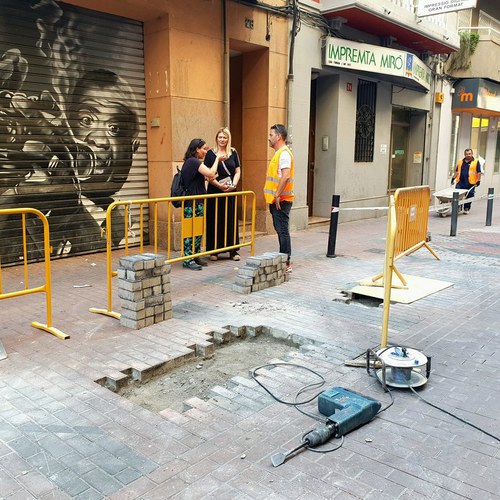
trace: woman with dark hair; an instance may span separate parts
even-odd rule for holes
[[[235,212],[235,197],[222,197],[207,199],[206,218],[206,251],[235,245],[239,243],[237,214]],[[218,130],[216,134],[216,147],[208,151],[205,160],[206,166],[212,166],[218,156],[219,164],[217,171],[218,176],[208,183],[207,194],[235,191],[240,178],[241,172],[240,160],[236,149],[231,147],[231,134],[227,126]],[[236,261],[241,260],[237,250],[233,249],[229,253],[231,258]],[[218,254],[212,254],[210,258],[213,262],[218,260]]]
[[[184,156],[184,163],[181,170],[182,183],[186,187],[187,195],[206,195],[205,178],[209,180],[215,178],[219,161],[218,156],[211,168],[207,167],[203,162],[209,147],[203,139],[196,138],[191,141]],[[204,200],[196,200],[193,208],[193,201],[188,201],[184,202],[184,218],[202,217],[204,212]],[[201,270],[207,263],[198,258],[183,261],[183,267],[193,270]],[[193,254],[193,238],[184,238],[183,245],[184,255],[188,256]],[[195,236],[194,247],[194,253],[200,253],[201,249],[202,235]]]

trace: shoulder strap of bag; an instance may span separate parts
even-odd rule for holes
[[[225,161],[221,161],[221,163],[224,169],[229,177],[232,178],[232,177],[224,162]]]

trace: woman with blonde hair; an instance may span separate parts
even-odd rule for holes
[[[237,214],[235,214],[235,197],[207,199],[206,210],[206,252],[238,244],[239,240]],[[216,134],[216,145],[213,149],[208,151],[204,160],[205,165],[210,168],[219,157],[219,163],[215,179],[210,180],[207,189],[207,194],[221,193],[235,191],[241,175],[241,165],[237,151],[231,147],[231,133],[227,127],[221,127]],[[236,261],[241,259],[237,251],[234,249],[229,252],[232,259]],[[218,260],[218,253],[213,253],[209,259],[213,261]],[[216,216],[216,206],[217,208],[217,219]]]

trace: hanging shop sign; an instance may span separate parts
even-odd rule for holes
[[[468,79],[462,79],[456,82],[454,86],[455,92],[453,95],[452,107],[454,111],[459,111],[468,112],[474,114],[496,116],[500,115],[500,85],[494,81],[478,78],[472,78]]]
[[[419,0],[417,7],[417,16],[422,17],[446,13],[449,12],[470,9],[476,7],[477,0]]]
[[[375,73],[391,75],[406,78],[416,82],[426,89],[430,90],[431,71],[418,57],[411,53],[394,49],[329,37],[324,50],[324,64],[345,69],[366,71]]]

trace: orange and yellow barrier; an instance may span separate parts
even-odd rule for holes
[[[134,206],[139,206],[139,251],[143,253],[144,241],[144,209],[149,206],[153,241],[154,253],[159,253],[159,240],[158,236],[159,228],[158,209],[165,205],[167,210],[166,253],[166,263],[173,263],[217,253],[225,252],[245,247],[250,247],[251,255],[255,254],[254,249],[256,214],[256,194],[252,191],[238,191],[218,194],[144,199],[125,201],[115,201],[108,207],[106,215],[106,242],[107,308],[90,308],[91,312],[102,314],[119,319],[121,314],[112,310],[112,279],[117,273],[113,271],[112,256],[113,245],[112,238],[112,212],[121,206],[124,210],[124,237],[125,255],[129,254],[130,210]],[[212,198],[235,198],[233,219],[235,226],[235,231],[238,223],[238,210],[241,209],[242,221],[242,230],[239,243],[227,247],[227,228],[225,228],[223,245],[216,241],[217,250],[194,253],[194,244],[195,236],[202,236],[204,241],[206,234],[206,210],[203,216],[184,217],[184,202],[189,201],[195,201],[200,200],[204,202]],[[181,201],[181,241],[179,246],[181,251],[179,256],[173,256],[171,247],[174,233],[173,201]],[[193,241],[193,254],[185,256],[182,240],[190,237]],[[226,200],[225,207],[225,220],[228,219],[228,204]],[[215,221],[218,221],[218,203],[216,203]],[[246,231],[248,223],[250,223],[250,232]],[[214,232],[217,236],[217,226]]]
[[[2,274],[0,265],[0,300],[7,299],[37,293],[45,293],[46,299],[46,323],[32,322],[33,327],[46,331],[61,339],[66,339],[70,336],[52,326],[51,280],[50,257],[51,250],[50,243],[49,225],[47,219],[43,213],[35,209],[29,208],[19,208],[15,209],[4,209],[0,210],[0,216],[9,215],[21,215],[22,227],[23,251],[24,281],[24,289],[17,291],[7,293],[3,293],[2,284]],[[26,232],[26,214],[31,214],[37,216],[43,224],[44,240],[45,283],[45,284],[35,287],[29,287],[28,258],[28,254]]]
[[[439,257],[430,246],[427,241],[428,217],[430,202],[430,191],[429,186],[418,186],[397,189],[394,196],[395,215],[396,219],[395,223],[396,229],[394,252],[394,261],[412,253],[423,247],[427,248],[435,258],[439,260]],[[405,288],[408,284],[394,264],[393,269]],[[374,283],[382,277],[382,273],[371,279]]]

